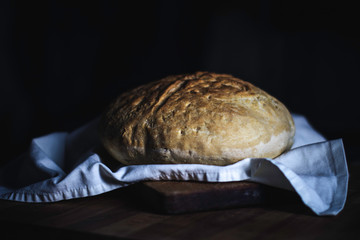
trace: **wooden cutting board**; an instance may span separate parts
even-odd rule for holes
[[[239,182],[212,183],[200,182],[168,181],[149,181],[132,185],[130,193],[135,196],[134,203],[138,202],[139,204],[144,205],[152,211],[173,214],[208,210],[229,208],[272,203],[284,201],[284,199],[288,202],[292,199],[297,198],[297,195],[290,192],[256,183],[243,181]],[[97,149],[97,153],[101,156],[102,161],[115,172],[119,167],[119,162],[113,159],[102,146]]]
[[[277,199],[280,199],[292,197],[290,192],[270,187],[260,184],[249,182],[237,182],[215,183],[193,182],[159,181],[152,182],[146,182],[139,184],[137,191],[141,198],[152,210],[159,212],[173,214],[189,212],[238,207],[241,207],[253,205],[266,204]]]

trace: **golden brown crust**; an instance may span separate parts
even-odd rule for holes
[[[158,81],[147,84],[119,96],[109,107],[105,112],[100,125],[100,136],[105,147],[113,157],[125,164],[185,163],[193,163],[223,165],[227,165],[248,157],[261,157],[274,158],[291,147],[295,130],[292,118],[285,106],[276,99],[253,85],[230,75],[204,72],[196,72],[195,74],[170,76]]]

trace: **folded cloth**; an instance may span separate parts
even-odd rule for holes
[[[297,192],[304,203],[317,215],[335,215],[343,209],[346,200],[348,179],[348,172],[342,139],[328,141],[312,128],[304,116],[293,114],[296,128],[295,140],[292,149],[274,159],[260,158],[249,158],[227,166],[219,166],[195,164],[165,164],[135,165],[125,166],[113,160],[108,162],[105,154],[101,154],[101,145],[98,139],[97,130],[98,119],[78,129],[71,133],[59,132],[33,139],[28,151],[7,165],[0,169],[0,199],[28,202],[51,202],[95,195],[123,187],[136,182],[148,180],[170,180],[216,182],[240,181],[247,180]]]

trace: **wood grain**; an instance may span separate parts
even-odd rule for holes
[[[136,191],[141,198],[147,198],[147,205],[159,212],[171,214],[176,214],[180,213],[201,211],[215,209],[223,209],[225,208],[263,204],[270,200],[268,192],[276,193],[276,195],[292,195],[283,191],[265,186],[260,184],[249,182],[243,182],[209,183],[201,182],[167,181],[152,181],[139,184]]]
[[[318,217],[296,199],[284,197],[278,198],[276,193],[270,194],[271,198],[265,204],[242,207],[233,207],[225,209],[178,214],[161,214],[145,204],[149,199],[138,197],[136,185],[97,196],[53,203],[29,204],[0,200],[0,225],[1,239],[17,239],[27,237],[35,237],[39,239],[158,239],[295,239],[358,239],[359,231],[357,220],[360,213],[360,164],[349,165],[350,175],[348,198],[345,208],[339,215],[332,217]]]

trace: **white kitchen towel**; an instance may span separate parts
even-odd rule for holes
[[[343,209],[347,195],[348,173],[343,144],[341,139],[328,141],[312,128],[304,116],[293,114],[296,128],[295,141],[292,149],[274,159],[258,158],[249,158],[227,166],[219,166],[195,164],[139,165],[124,166],[114,160],[110,161],[101,153],[101,149],[97,134],[97,119],[71,133],[59,132],[33,139],[27,152],[0,169],[0,199],[28,202],[50,202],[95,195],[126,186],[139,181],[150,180],[170,180],[191,181],[222,182],[247,180],[297,192],[304,203],[317,215],[335,215]]]

